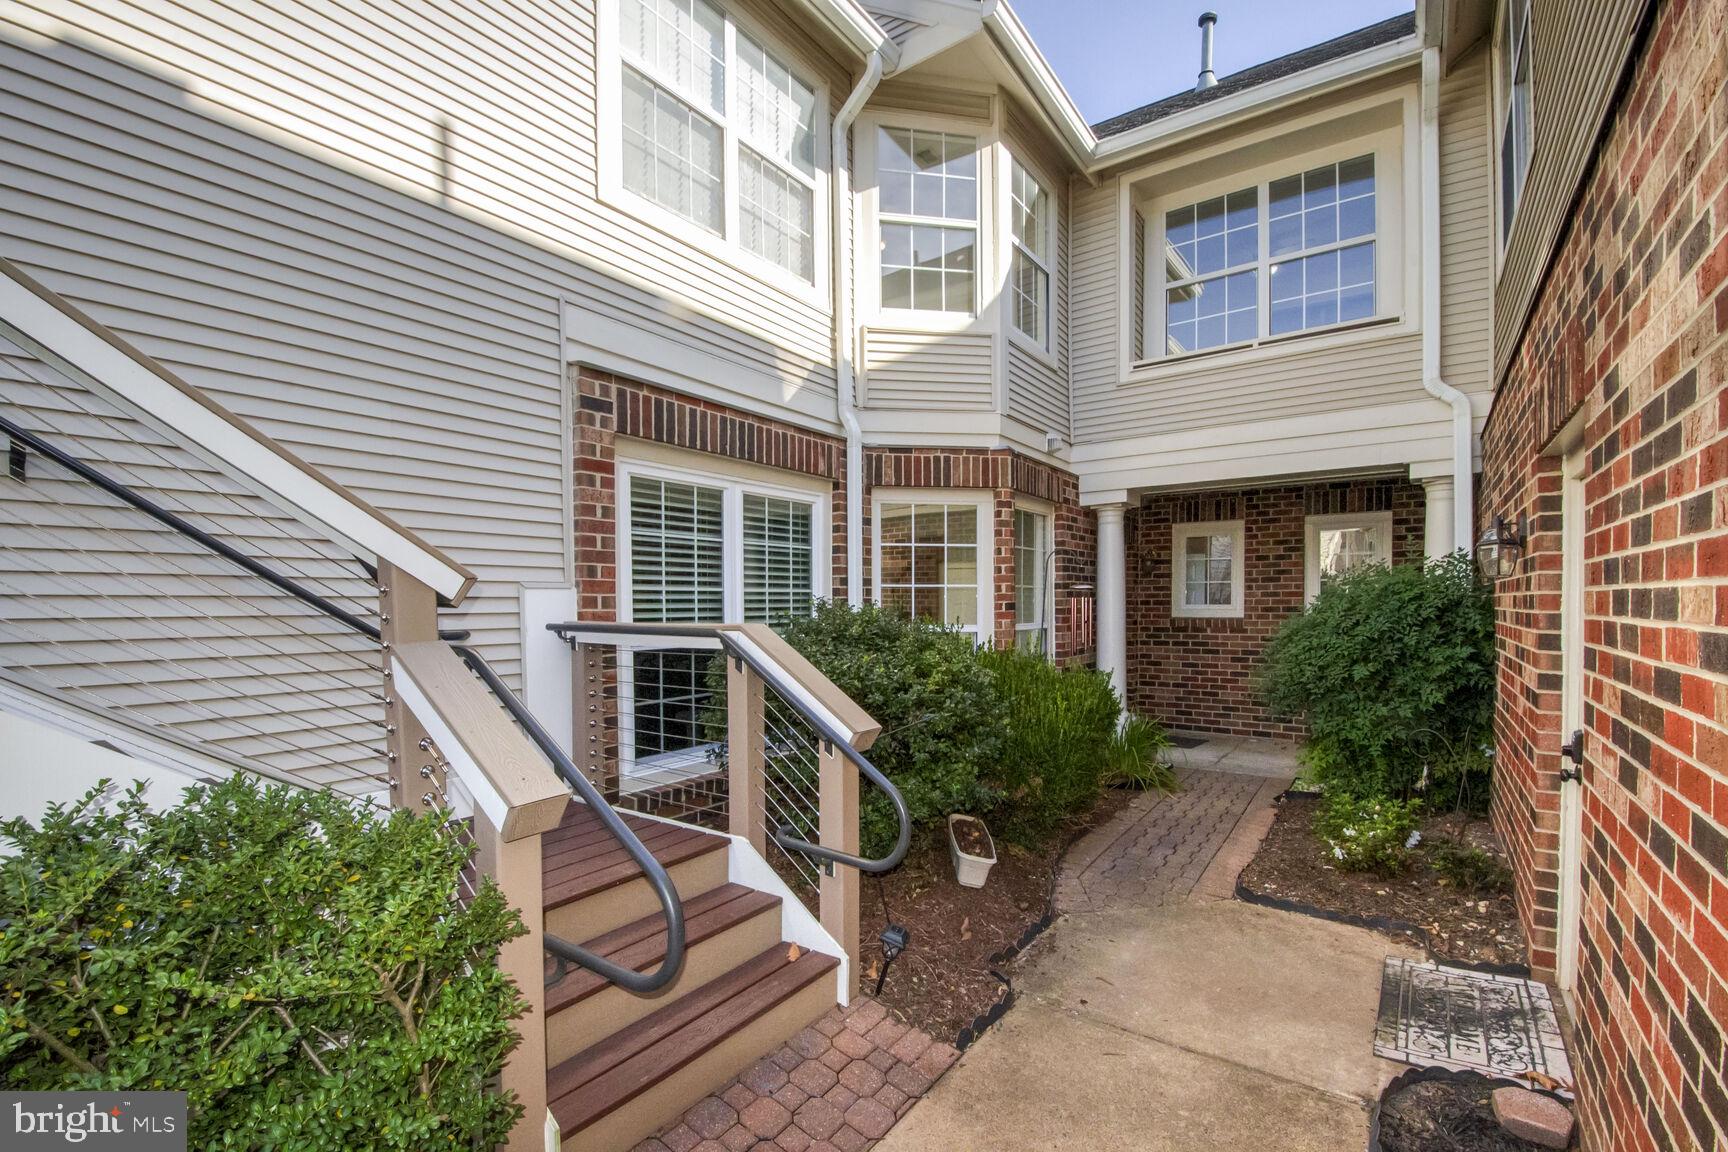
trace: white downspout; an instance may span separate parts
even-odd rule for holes
[[[845,436],[847,556],[847,600],[855,608],[863,603],[863,471],[862,436],[855,409],[853,352],[855,340],[852,315],[854,280],[852,255],[849,133],[852,123],[881,80],[885,68],[881,51],[871,52],[864,73],[833,120],[831,145],[833,238],[832,270],[837,414]]]
[[[1441,374],[1441,249],[1440,226],[1439,117],[1440,56],[1437,46],[1423,50],[1421,104],[1422,234],[1422,367],[1423,385],[1430,394],[1451,406],[1453,430],[1454,491],[1452,548],[1471,548],[1473,540],[1473,420],[1469,397],[1445,382]]]

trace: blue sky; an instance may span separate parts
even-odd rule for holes
[[[1094,122],[1193,86],[1199,67],[1198,15],[1209,8],[1219,14],[1215,47],[1215,72],[1221,76],[1413,9],[1413,0],[1210,0],[1012,0],[1014,8],[1089,122]]]

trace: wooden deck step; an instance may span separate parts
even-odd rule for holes
[[[730,882],[684,902],[686,944],[690,949],[733,927],[780,906],[779,897]],[[635,971],[646,971],[658,967],[666,952],[665,916],[657,912],[581,944],[586,949]],[[549,1016],[612,986],[603,976],[586,969],[571,967],[559,981],[546,987],[546,1010]],[[549,979],[556,968],[549,959],[547,971]],[[778,938],[778,923],[773,934]]]
[[[803,952],[794,961],[786,944],[781,942],[548,1070],[548,1099],[566,1148],[628,1148],[664,1122],[831,1007],[834,999],[832,975],[839,961],[821,953]]]
[[[542,864],[545,909],[553,910],[644,877],[640,868],[591,810],[573,801],[559,827],[543,837]],[[699,829],[648,819],[628,813],[619,813],[656,860],[665,868],[728,848],[728,839]],[[687,898],[694,894],[679,892]]]

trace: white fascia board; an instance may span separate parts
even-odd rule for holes
[[[988,30],[1010,64],[1025,82],[1061,140],[1070,159],[1083,170],[1092,167],[1098,142],[1090,127],[1013,10],[1005,0],[983,0],[981,11],[984,27]]]
[[[885,71],[893,70],[899,60],[899,48],[885,33],[865,8],[854,0],[797,0],[797,6],[811,15],[864,58],[877,51],[882,54]]]
[[[224,408],[8,262],[0,263],[0,333],[33,355],[178,441],[216,468],[291,511],[299,519],[347,546],[363,559],[381,555],[453,602],[459,602],[475,580],[471,573]]]
[[[1097,142],[1092,151],[1092,172],[1123,162],[1139,154],[1167,146],[1263,112],[1276,105],[1305,100],[1420,63],[1421,46],[1417,35],[1410,35],[1213,101]]]

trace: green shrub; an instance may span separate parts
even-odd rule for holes
[[[1006,721],[1000,757],[984,774],[1001,794],[993,819],[1003,837],[1013,842],[1034,843],[1047,838],[1097,797],[1107,770],[1121,707],[1106,675],[1083,667],[1057,668],[1041,655],[1010,649],[979,653],[979,659],[993,672],[996,689],[1006,706]]]
[[[1160,753],[1171,746],[1169,735],[1161,723],[1145,717],[1130,714],[1112,738],[1107,754],[1109,784],[1148,790],[1174,790],[1176,783],[1173,770],[1160,758]]]
[[[1330,796],[1314,824],[1314,831],[1327,845],[1339,866],[1348,871],[1369,872],[1382,876],[1396,875],[1407,868],[1413,833],[1417,830],[1418,802],[1378,798],[1364,799],[1344,794]]]
[[[903,793],[915,826],[934,829],[952,812],[976,812],[988,807],[993,794],[980,780],[980,766],[993,763],[1001,747],[1006,717],[1005,702],[995,689],[991,670],[979,659],[971,636],[885,612],[872,605],[854,608],[838,603],[821,603],[810,618],[791,621],[784,632],[786,639],[881,725],[883,731],[867,754]],[[892,846],[895,829],[891,807],[878,791],[865,785],[862,794],[861,835],[866,854],[878,855]]]
[[[1453,841],[1436,841],[1432,848],[1432,861],[1436,870],[1453,887],[1472,896],[1478,896],[1509,891],[1512,884],[1512,874],[1510,868],[1496,856],[1475,846]]]
[[[1462,552],[1423,565],[1367,566],[1324,585],[1313,605],[1285,623],[1267,647],[1260,688],[1275,713],[1303,718],[1310,731],[1308,764],[1326,788],[1367,796],[1407,797],[1438,767],[1458,764],[1459,750],[1479,747],[1489,739],[1493,711],[1494,613],[1488,590],[1479,582],[1469,554]]]
[[[429,817],[381,813],[332,795],[236,779],[188,790],[183,806],[154,813],[134,789],[105,810],[95,791],[73,806],[51,808],[38,829],[19,819],[0,826],[15,853],[0,862],[0,1083],[10,1090],[187,1090],[192,1146],[310,1150],[471,1148],[499,1143],[522,1110],[493,1083],[516,1037],[510,1023],[524,1003],[494,962],[500,944],[522,933],[520,921],[488,880],[464,908],[451,901],[467,853]]]

